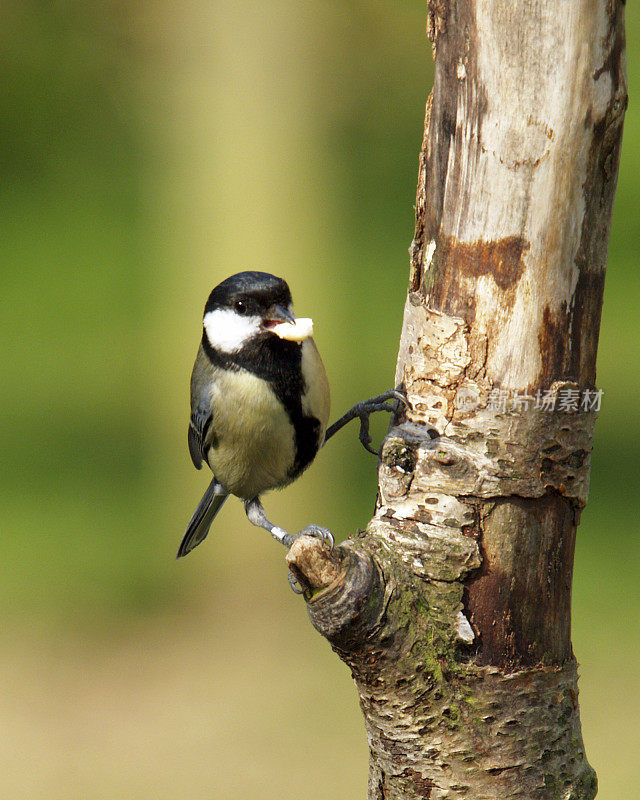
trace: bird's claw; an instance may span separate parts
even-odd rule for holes
[[[298,580],[290,570],[288,576],[288,580],[291,588],[294,593],[298,595],[305,593],[306,589],[302,587],[301,583]]]
[[[281,540],[284,545],[290,549],[294,542],[299,538],[303,536],[309,536],[320,539],[324,543],[329,544],[330,552],[333,551],[335,541],[333,535],[329,530],[317,525],[313,524],[308,526],[297,534],[295,535],[286,534]]]
[[[372,413],[379,410],[394,411],[397,409],[397,404],[387,406],[386,401],[394,399],[402,403],[409,409],[409,404],[405,395],[397,390],[393,389],[385,392],[377,396],[356,404],[355,408],[361,408],[369,413]]]
[[[319,539],[324,543],[329,545],[330,552],[332,552],[335,544],[334,536],[328,529],[314,524],[310,524],[297,535],[302,536],[311,536]]]
[[[408,408],[409,404],[406,396],[397,390],[393,389],[368,400],[359,402],[326,430],[325,443],[352,419],[359,418],[360,422],[360,428],[359,439],[367,451],[378,456],[380,452],[371,447],[372,440],[369,431],[369,416],[376,411],[385,411],[389,413],[397,412],[400,401]],[[396,401],[389,404],[390,399]]]
[[[356,415],[360,420],[359,440],[367,451],[377,456],[381,452],[371,446],[372,440],[369,431],[369,418],[371,414],[380,411],[385,411],[389,413],[394,413],[398,410],[399,402],[404,403],[405,407],[409,407],[407,399],[403,394],[396,390],[389,390],[381,395],[359,403],[354,408]],[[396,401],[392,404],[385,402],[392,399]]]
[[[327,529],[317,525],[311,524],[294,536],[288,534],[282,541],[289,549],[296,540],[304,536],[310,536],[318,539],[324,544],[328,544],[331,553],[333,551],[334,545],[334,538],[331,532]],[[301,578],[290,570],[288,574],[288,580],[292,591],[296,594],[303,594],[311,589]]]

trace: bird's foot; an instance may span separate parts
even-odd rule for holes
[[[356,404],[344,415],[326,430],[325,442],[355,417],[360,419],[360,426],[359,439],[366,450],[375,455],[379,455],[379,451],[371,447],[372,441],[369,431],[369,418],[371,414],[381,410],[390,413],[395,413],[401,401],[408,408],[408,402],[406,396],[397,390],[390,390],[382,394]]]
[[[332,533],[326,528],[313,524],[311,524],[294,536],[287,534],[286,538],[282,538],[282,543],[290,549],[296,540],[304,536],[310,536],[319,539],[321,542],[329,545],[329,552],[333,551],[335,541]],[[297,594],[303,594],[311,589],[302,578],[294,574],[290,571],[288,575],[289,584],[293,592]]]
[[[282,543],[289,549],[297,539],[303,536],[309,536],[320,539],[323,542],[328,544],[330,552],[332,551],[335,543],[333,535],[329,530],[320,526],[313,524],[311,524],[294,536],[287,534],[281,539]]]

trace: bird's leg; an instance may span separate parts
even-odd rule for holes
[[[334,540],[333,535],[325,528],[315,525],[310,525],[294,536],[291,535],[281,528],[272,524],[267,518],[263,507],[258,497],[245,501],[245,512],[250,522],[254,525],[268,530],[274,538],[289,548],[297,538],[304,535],[316,537],[328,543],[333,550]]]
[[[254,526],[260,527],[266,529],[275,539],[289,548],[295,539],[283,529],[274,525],[267,519],[265,511],[258,497],[257,496],[252,499],[244,502],[245,512],[248,519]]]
[[[369,431],[369,416],[378,411],[386,411],[393,414],[398,408],[398,402],[401,402],[408,406],[407,398],[397,390],[390,390],[380,395],[360,402],[355,405],[345,414],[328,428],[325,435],[325,443],[336,433],[349,422],[356,418],[360,418],[360,428],[359,439],[366,450],[375,455],[379,455],[379,452],[371,447],[372,440]],[[389,403],[390,400],[398,401],[393,403]]]

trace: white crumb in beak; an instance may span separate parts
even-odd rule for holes
[[[286,340],[297,342],[301,342],[309,337],[313,336],[313,320],[309,318],[297,318],[295,323],[285,322],[274,326],[271,330],[279,337]]]

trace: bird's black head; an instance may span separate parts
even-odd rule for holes
[[[268,273],[257,271],[245,271],[233,275],[224,280],[213,289],[206,303],[204,314],[219,309],[230,309],[243,316],[263,316],[272,306],[279,306],[288,309],[292,302],[290,290],[286,282],[282,279]]]
[[[268,273],[253,271],[247,271],[230,276],[213,289],[205,307],[203,322],[205,342],[209,350],[227,354],[245,351],[249,344],[258,345],[262,342],[274,339],[298,343],[312,335],[312,320],[297,320],[293,314],[290,289],[284,280]]]

